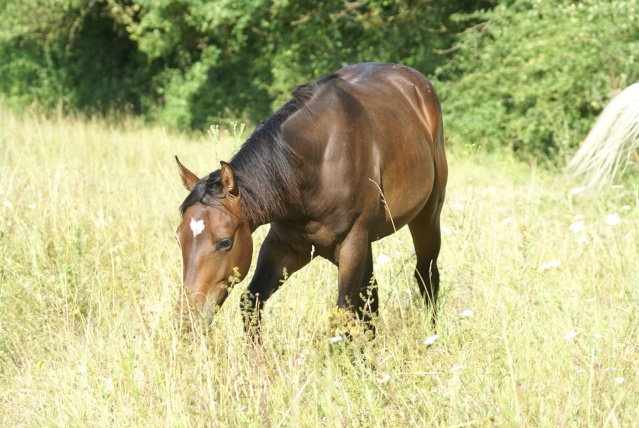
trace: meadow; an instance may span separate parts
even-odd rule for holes
[[[245,341],[239,309],[240,293],[248,281],[238,284],[210,327],[196,323],[191,330],[181,329],[173,311],[181,286],[181,257],[173,233],[179,222],[178,206],[185,196],[172,155],[198,174],[205,175],[230,156],[248,135],[240,130],[193,135],[175,134],[126,116],[91,120],[68,116],[15,115],[0,108],[0,406],[0,426],[211,426],[215,427],[388,426],[634,426],[639,419],[639,189],[629,181],[597,193],[584,189],[561,174],[517,161],[507,153],[486,154],[474,147],[452,147],[448,152],[450,176],[443,215],[442,282],[437,340],[413,277],[414,257],[407,229],[372,245],[380,294],[379,336],[370,342],[331,340],[328,319],[336,300],[336,268],[319,259],[295,275],[270,299],[264,315],[264,345],[256,348]],[[264,226],[253,234],[256,249],[267,230]]]

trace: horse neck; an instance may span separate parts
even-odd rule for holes
[[[238,152],[231,164],[237,163],[237,170],[236,174],[239,183],[244,215],[253,231],[259,226],[276,221],[294,218],[302,213],[302,206],[296,166],[291,159],[273,158],[280,155],[276,153],[268,153],[259,159],[235,159],[242,154]]]

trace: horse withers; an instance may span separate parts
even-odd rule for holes
[[[181,206],[182,220],[176,233],[183,257],[183,284],[200,310],[211,316],[213,308],[221,306],[229,294],[230,284],[246,277],[252,258],[252,233],[261,225],[270,223],[270,229],[260,249],[255,272],[248,286],[243,313],[247,328],[259,327],[259,317],[264,304],[283,282],[285,271],[289,276],[309,263],[313,254],[326,258],[338,267],[338,307],[348,311],[367,324],[378,311],[378,293],[373,271],[371,243],[409,225],[417,260],[415,276],[425,302],[433,305],[433,322],[436,315],[435,306],[439,285],[438,257],[440,249],[440,219],[448,173],[443,141],[443,126],[439,99],[431,83],[415,69],[393,64],[363,63],[343,68],[314,82],[297,87],[290,100],[273,115],[260,124],[229,162],[221,162],[221,168],[200,179],[176,159],[183,184],[190,193]]]

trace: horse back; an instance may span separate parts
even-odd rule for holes
[[[439,99],[431,83],[420,73],[408,67],[391,64],[364,63],[347,67],[337,71],[325,82],[306,106],[285,124],[286,138],[293,149],[299,155],[301,180],[310,217],[322,219],[328,216],[333,224],[343,225],[337,229],[348,229],[358,220],[368,222],[372,235],[376,238],[385,236],[407,223],[425,206],[431,197],[442,201],[447,178],[447,169],[443,143],[443,129]]]

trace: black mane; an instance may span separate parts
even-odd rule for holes
[[[330,74],[315,82],[300,86],[292,93],[292,98],[274,114],[259,125],[230,161],[241,198],[244,217],[251,223],[255,225],[265,224],[284,214],[289,206],[300,206],[301,200],[295,163],[298,158],[284,139],[281,125],[295,113],[304,108],[308,102],[324,83],[339,76]],[[220,170],[216,170],[195,185],[180,207],[183,216],[187,208],[198,203],[211,205],[211,199],[218,200],[224,196],[220,175]]]

